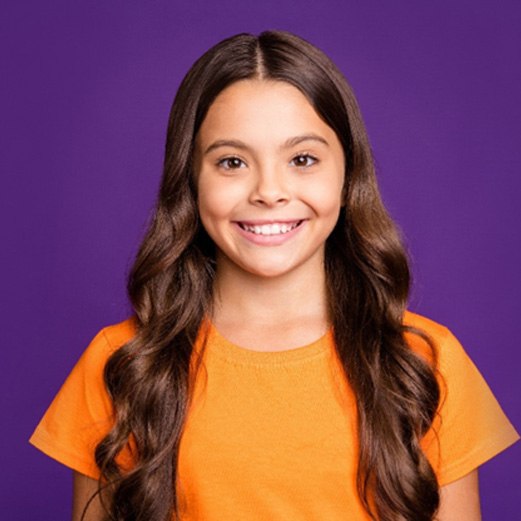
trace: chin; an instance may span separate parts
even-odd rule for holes
[[[249,274],[256,277],[267,279],[272,279],[280,277],[286,275],[293,269],[287,265],[275,265],[271,264],[273,265],[242,266],[243,270]]]
[[[287,277],[292,277],[293,275],[300,276],[309,276],[309,267],[305,264],[293,264],[285,263],[283,264],[266,266],[257,266],[248,270],[251,274],[260,278],[269,279],[273,279]]]

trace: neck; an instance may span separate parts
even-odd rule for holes
[[[264,326],[275,327],[287,324],[309,320],[315,323],[321,323],[323,328],[327,328],[328,318],[325,272],[322,263],[318,266],[305,265],[288,273],[274,277],[261,277],[239,269],[224,262],[219,262],[217,270],[214,289],[214,321],[224,323],[240,322],[249,326]]]

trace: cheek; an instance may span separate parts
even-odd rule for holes
[[[323,215],[332,214],[337,215],[343,203],[344,182],[345,178],[343,156],[339,151],[336,157],[329,158],[327,162],[324,163],[323,168],[318,175],[307,188],[308,195],[315,204],[317,212]]]
[[[216,225],[219,221],[220,218],[219,209],[222,208],[214,198],[206,194],[199,197],[198,204],[198,209],[201,222],[203,226],[209,235],[213,236],[212,230],[215,229]]]
[[[219,221],[227,221],[232,220],[238,203],[242,198],[236,186],[232,183],[222,182],[222,180],[208,180],[202,177],[198,185],[199,196],[198,197],[198,208],[202,223],[206,229],[211,228],[218,225]]]
[[[201,216],[208,215],[213,215],[220,212],[219,211],[222,207],[223,191],[219,189],[219,186],[208,176],[201,172],[199,179],[198,186],[198,205]]]
[[[337,183],[336,181],[331,181],[331,182],[319,184],[309,191],[309,197],[308,199],[318,215],[322,215],[324,217],[330,216],[332,217],[337,215],[340,209],[342,202],[342,185]]]

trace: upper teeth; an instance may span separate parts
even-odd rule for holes
[[[246,230],[255,234],[270,235],[281,234],[289,232],[297,226],[300,222],[296,222],[292,223],[278,223],[259,225],[254,225],[254,226],[243,224],[242,227]]]

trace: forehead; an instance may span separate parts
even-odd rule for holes
[[[320,117],[304,94],[293,85],[280,81],[253,79],[236,82],[221,92],[211,105],[199,131],[197,139],[200,144],[216,139],[239,139],[246,142],[257,143],[277,143],[297,135],[311,133],[322,135],[328,140],[336,139],[335,133]]]

